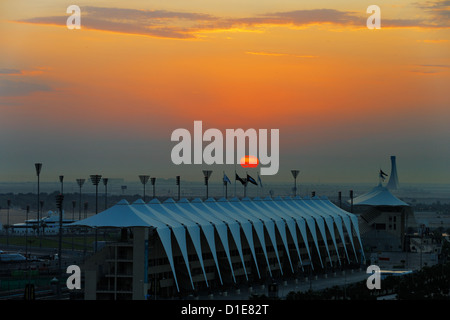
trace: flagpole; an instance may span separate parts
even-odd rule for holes
[[[247,195],[247,188],[246,190],[248,183],[248,173],[246,170],[246,175],[244,187],[244,199]]]
[[[257,197],[259,197],[259,189],[257,186]],[[259,178],[259,173],[257,172],[258,180]]]
[[[235,163],[235,177],[234,181],[235,179],[234,186],[234,197],[237,197],[236,180],[237,171],[236,170],[236,160]]]

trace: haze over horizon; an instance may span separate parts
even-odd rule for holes
[[[188,1],[75,1],[81,9],[81,30],[69,30],[66,26],[68,4],[53,0],[34,2],[15,0],[0,3],[0,37],[6,45],[0,51],[0,181],[16,182],[35,181],[34,163],[43,162],[41,181],[58,181],[58,175],[64,175],[67,182],[94,174],[135,181],[140,173],[166,179],[181,175],[185,180],[202,182],[202,169],[213,169],[213,181],[220,181],[223,171],[234,181],[235,165],[174,165],[171,161],[171,133],[180,127],[193,131],[193,121],[202,120],[204,129],[280,129],[280,169],[276,176],[262,176],[263,181],[277,182],[292,181],[291,169],[300,169],[300,181],[314,183],[377,183],[379,169],[390,174],[390,156],[396,155],[400,183],[450,183],[450,141],[450,93],[447,86],[450,81],[450,5],[444,0],[419,1],[401,0],[394,4],[383,0],[376,3],[381,9],[381,30],[369,30],[366,26],[368,2],[320,0],[300,3],[292,0],[234,1],[223,2],[202,0]],[[238,174],[256,176],[256,170],[237,167]]]

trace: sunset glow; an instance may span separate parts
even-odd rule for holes
[[[165,177],[172,177],[175,166],[168,163],[171,148],[170,133],[177,128],[190,128],[194,120],[201,120],[209,128],[255,128],[280,129],[280,172],[274,180],[290,179],[290,169],[301,167],[305,181],[374,181],[380,164],[388,168],[390,154],[398,156],[403,181],[448,182],[450,157],[450,90],[450,38],[447,1],[414,1],[380,2],[382,17],[380,30],[367,30],[367,4],[356,1],[289,1],[149,1],[76,1],[81,10],[81,30],[67,30],[67,3],[51,0],[41,1],[5,1],[0,4],[0,37],[5,45],[0,50],[0,147],[2,151],[0,181],[33,179],[31,164],[37,161],[48,163],[49,180],[64,169],[69,177],[100,169],[111,175],[131,175],[148,170]],[[200,168],[184,169],[186,176],[196,178]]]

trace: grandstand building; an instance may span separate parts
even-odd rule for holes
[[[85,275],[85,299],[144,299],[148,294],[166,297],[191,294],[203,290],[225,290],[241,284],[261,284],[272,279],[296,277],[302,274],[335,270],[350,264],[364,263],[365,259],[358,227],[358,217],[337,207],[325,197],[308,198],[248,198],[193,200],[182,199],[177,202],[170,198],[162,203],[155,199],[147,203],[139,200],[131,204],[124,200],[96,215],[72,224],[73,227],[110,228],[121,228],[124,236],[121,242],[107,244],[86,260],[82,269]]]

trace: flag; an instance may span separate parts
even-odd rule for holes
[[[238,174],[236,172],[236,176],[235,180],[239,181],[244,185],[246,185],[247,181],[244,179],[240,178]]]
[[[224,174],[223,181],[231,184],[231,182],[228,177],[227,177],[225,173]]]
[[[379,174],[380,178],[384,181],[385,180],[385,176],[389,176],[380,169],[380,173]]]
[[[263,186],[259,173],[258,175],[258,181],[261,187],[263,187]]]
[[[247,174],[247,181],[255,185],[258,185],[254,178],[253,178]]]

